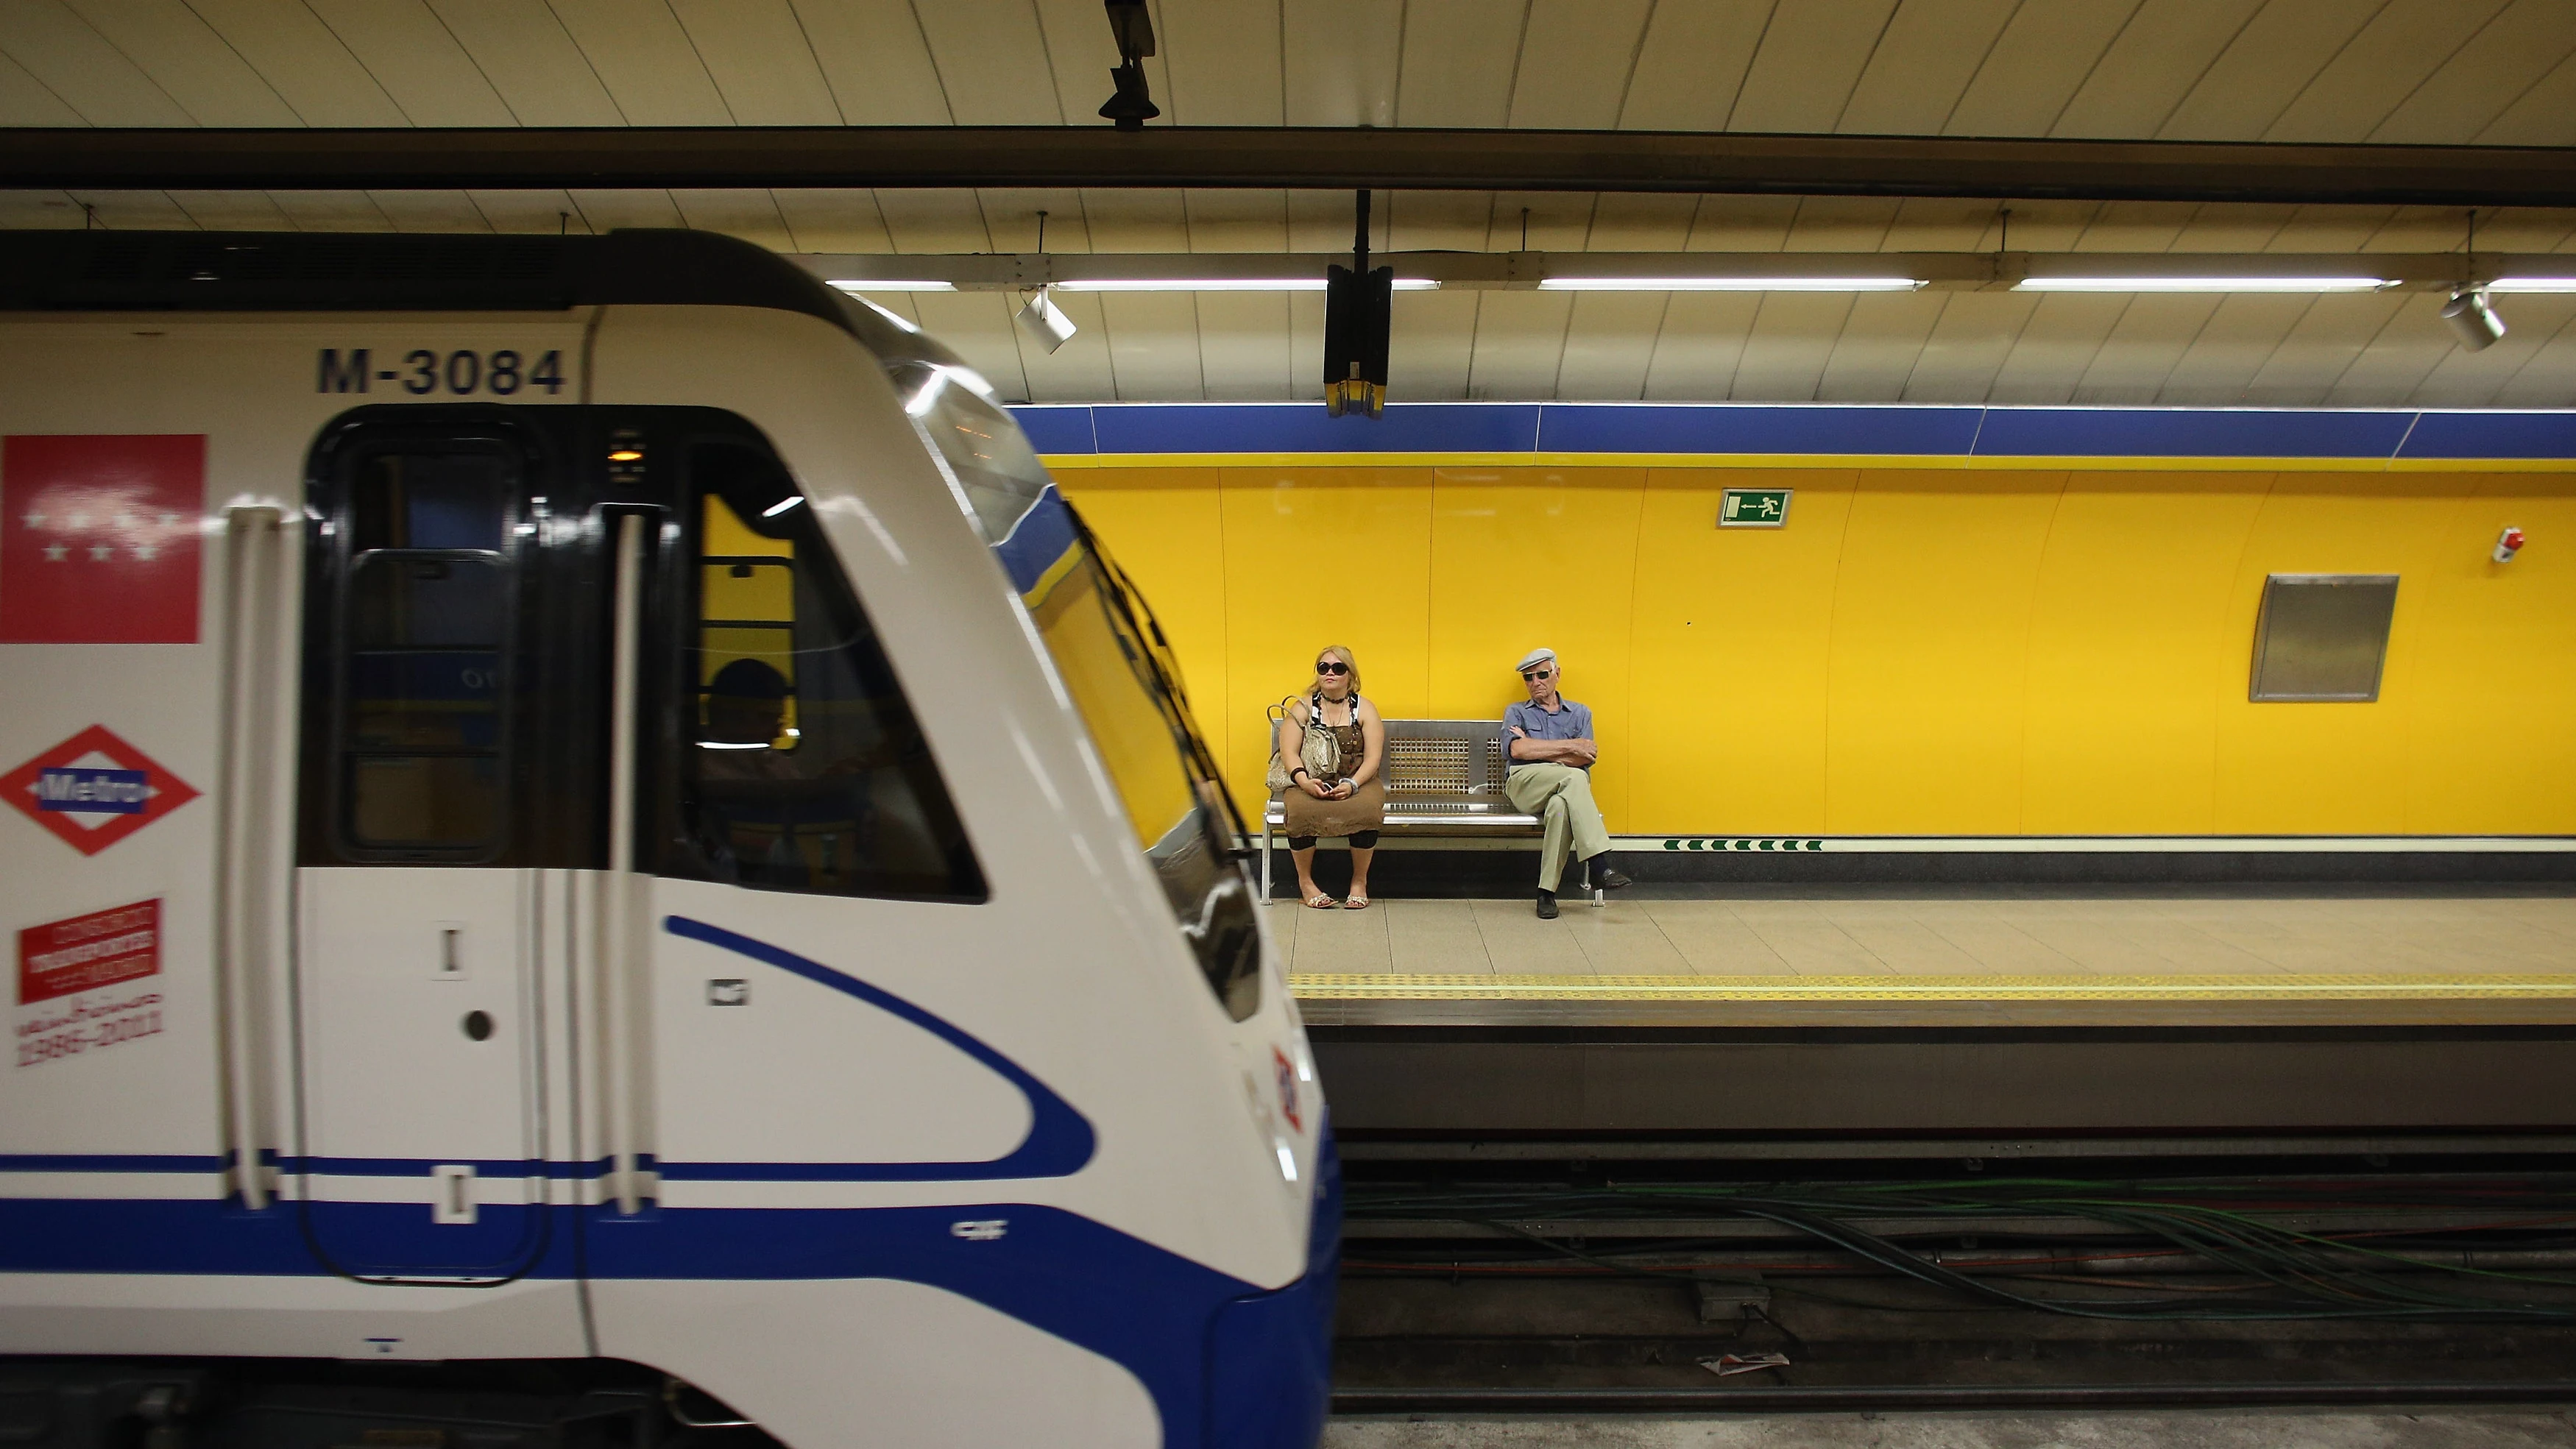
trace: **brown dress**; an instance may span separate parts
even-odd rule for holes
[[[1294,782],[1282,796],[1286,834],[1293,838],[1347,836],[1357,832],[1378,830],[1383,824],[1385,796],[1383,765],[1377,774],[1346,799],[1319,801]],[[1350,698],[1350,725],[1330,726],[1340,750],[1341,768],[1335,779],[1320,782],[1328,786],[1348,776],[1365,761],[1365,737],[1357,715],[1358,695]],[[1319,693],[1307,701],[1310,712],[1322,707]],[[1299,768],[1292,758],[1291,769]]]

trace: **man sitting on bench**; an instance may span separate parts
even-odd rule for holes
[[[1517,666],[1529,693],[1529,701],[1510,704],[1504,715],[1502,742],[1508,765],[1505,793],[1517,810],[1542,818],[1544,832],[1535,913],[1544,920],[1558,917],[1556,894],[1568,848],[1587,867],[1597,888],[1608,889],[1627,886],[1632,880],[1611,867],[1607,829],[1592,795],[1588,771],[1598,757],[1589,708],[1560,698],[1562,671],[1552,648],[1532,650]]]

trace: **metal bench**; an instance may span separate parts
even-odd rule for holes
[[[1497,722],[1485,720],[1387,720],[1383,721],[1387,739],[1382,771],[1386,781],[1386,812],[1381,834],[1406,837],[1539,837],[1544,832],[1540,818],[1514,809],[1504,791],[1506,768]],[[1263,819],[1260,894],[1265,906],[1271,898],[1273,837],[1285,824],[1283,802],[1277,795],[1268,800]],[[1590,881],[1587,868],[1582,883],[1595,907],[1606,904],[1604,892]]]

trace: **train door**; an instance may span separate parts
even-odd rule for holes
[[[553,866],[579,865],[583,796],[567,735],[596,727],[572,704],[582,689],[551,656],[591,622],[562,616],[574,591],[546,586],[553,517],[563,509],[561,449],[526,414],[496,409],[366,409],[337,423],[317,447],[308,503],[315,524],[307,568],[296,957],[303,1202],[309,1241],[330,1270],[371,1281],[495,1282],[527,1272],[548,1245],[544,979],[559,977],[569,899]]]

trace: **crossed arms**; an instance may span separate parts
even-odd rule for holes
[[[1569,739],[1532,739],[1517,725],[1510,727],[1509,753],[1512,760],[1523,762],[1554,762],[1580,767],[1588,767],[1597,761],[1598,751],[1596,742],[1588,737]]]

